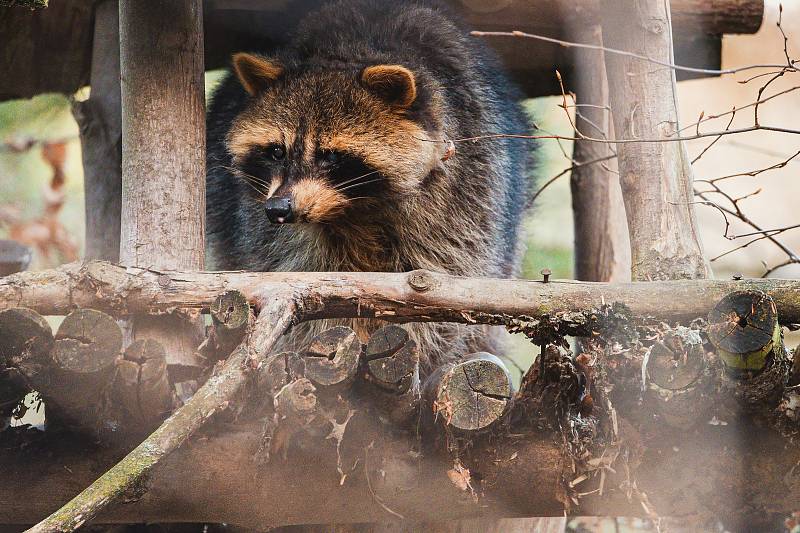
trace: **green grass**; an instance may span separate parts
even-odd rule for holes
[[[524,255],[521,274],[522,277],[528,279],[536,279],[541,278],[541,270],[546,268],[551,270],[553,278],[573,278],[573,252],[572,248],[565,247],[545,246],[538,246],[534,243],[530,243],[528,249]]]

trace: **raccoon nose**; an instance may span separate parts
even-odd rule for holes
[[[294,219],[290,197],[273,197],[266,200],[265,207],[267,217],[271,223],[286,223],[293,222]]]

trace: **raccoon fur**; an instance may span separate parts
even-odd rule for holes
[[[528,143],[490,137],[502,133],[526,133],[530,130],[519,102],[521,96],[503,73],[489,50],[469,34],[443,6],[431,1],[347,0],[332,3],[307,16],[286,46],[267,54],[235,53],[231,72],[214,93],[207,117],[208,167],[207,186],[208,238],[216,268],[261,271],[404,271],[427,269],[464,276],[507,277],[516,275],[522,252],[520,229],[523,212],[532,192],[528,174],[532,149]],[[490,346],[487,334],[479,328],[449,324],[411,324],[407,326],[430,365]],[[301,347],[333,321],[318,321],[293,330],[288,346]],[[364,337],[380,324],[376,320],[345,321]],[[479,136],[479,141],[458,141]]]

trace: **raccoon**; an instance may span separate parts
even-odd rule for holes
[[[517,89],[504,75],[490,51],[472,37],[443,6],[431,1],[345,0],[329,4],[305,17],[287,45],[268,54],[238,53],[232,57],[232,70],[214,93],[207,117],[208,160],[207,191],[208,236],[213,260],[218,268],[260,271],[377,271],[398,272],[426,269],[466,276],[507,277],[516,275],[522,252],[520,226],[532,188],[528,175],[532,150],[530,145],[492,135],[529,132]],[[471,351],[490,349],[489,337],[476,328],[447,325],[409,325],[430,366]],[[293,342],[299,347],[331,321],[293,329]],[[377,321],[348,321],[363,336],[379,325]]]

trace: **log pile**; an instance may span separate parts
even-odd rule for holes
[[[54,336],[42,315],[60,306],[58,297],[43,299],[67,288],[26,283],[29,278],[59,282],[59,272],[21,274],[0,280],[0,369],[5,393],[17,400],[34,389],[47,403],[48,423],[44,434],[16,426],[0,433],[0,465],[13,481],[0,487],[0,522],[36,522],[71,498],[181,404],[160,343],[140,339],[125,347],[114,317],[163,311],[165,297],[211,313],[209,335],[200,351],[209,361],[199,391],[91,489],[45,521],[36,531],[73,529],[100,512],[99,521],[209,521],[251,526],[339,521],[438,520],[476,516],[558,515],[564,512],[690,516],[726,515],[738,525],[765,525],[771,516],[760,505],[779,513],[790,511],[800,494],[791,466],[800,455],[789,443],[800,434],[794,388],[797,378],[781,335],[784,316],[796,317],[797,282],[746,282],[742,291],[732,282],[716,282],[724,296],[672,321],[634,314],[613,295],[625,297],[624,286],[590,284],[606,301],[593,305],[585,293],[579,306],[565,286],[560,303],[576,309],[548,310],[534,294],[560,283],[504,282],[505,296],[477,299],[468,290],[472,281],[419,272],[407,275],[341,274],[264,275],[261,284],[225,273],[227,282],[181,293],[173,285],[181,280],[213,279],[211,274],[136,272],[98,263],[69,271],[69,300],[105,309],[73,308]],[[384,316],[399,322],[452,318],[457,308],[467,323],[503,324],[542,347],[540,358],[522,377],[517,390],[502,359],[487,353],[470,354],[421,377],[419,350],[402,327],[388,323],[362,343],[354,331],[342,325],[325,331],[301,351],[275,354],[269,348],[293,322],[319,316]],[[564,335],[582,335],[580,353],[572,353]],[[528,314],[496,307],[517,305],[513,299],[527,300]],[[346,289],[359,305],[341,297],[348,282],[361,289]],[[784,469],[784,483],[773,483],[775,469]],[[148,292],[151,274],[162,292]],[[485,291],[494,281],[475,280]],[[128,502],[106,509],[108,501]]]

